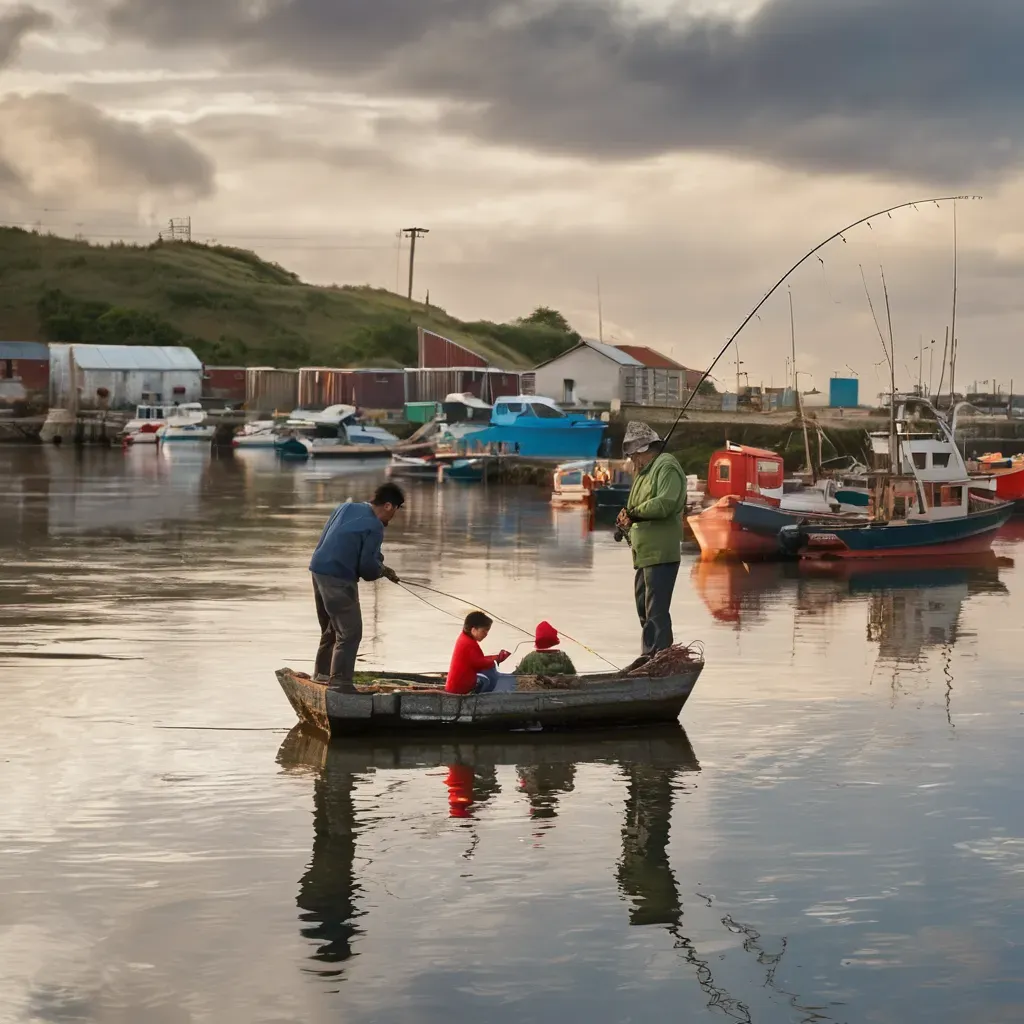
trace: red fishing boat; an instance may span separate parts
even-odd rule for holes
[[[974,462],[967,464],[972,477],[978,476],[986,482],[992,481],[987,488],[972,488],[972,490],[984,489],[987,496],[991,497],[991,485],[994,484],[995,495],[999,500],[1013,503],[1015,512],[1019,513],[1024,512],[1024,455],[1004,458],[1001,453],[987,453]]]

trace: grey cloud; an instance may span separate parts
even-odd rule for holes
[[[610,0],[375,0],[287,0],[255,6],[243,0],[116,0],[107,22],[114,32],[168,48],[208,46],[229,53],[236,62],[255,67],[290,66],[395,95],[430,96],[454,104],[442,123],[449,130],[547,151],[610,159],[632,159],[685,150],[736,153],[801,168],[860,172],[951,183],[1002,173],[1021,165],[1024,133],[1024,65],[1017,52],[1024,33],[1024,6],[1012,0],[768,0],[745,20],[678,10],[660,19],[638,17]]]
[[[0,16],[0,69],[11,62],[17,54],[22,40],[29,33],[48,28],[52,25],[53,19],[48,13],[27,5],[18,7],[11,11]]]
[[[0,156],[33,190],[58,184],[71,190],[155,192],[178,193],[196,197],[211,195],[214,185],[214,167],[202,152],[170,128],[158,125],[145,126],[112,118],[96,108],[62,94],[37,93],[26,96],[12,95],[0,100]]]

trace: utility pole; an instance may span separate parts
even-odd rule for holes
[[[738,345],[734,340],[733,344],[736,352],[736,393],[738,398],[740,391],[741,366],[745,364],[741,360]]]
[[[403,236],[410,238],[409,270],[408,293],[408,298],[411,302],[413,295],[414,265],[415,261],[416,239],[429,233],[429,229],[417,227],[403,229]]]

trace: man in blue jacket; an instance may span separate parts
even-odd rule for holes
[[[396,484],[386,483],[378,487],[372,502],[346,502],[336,508],[324,528],[309,565],[313,578],[316,607],[322,634],[315,662],[315,678],[346,692],[355,692],[353,680],[356,658],[362,635],[362,622],[357,580],[373,581],[383,577],[399,583],[397,574],[384,564],[381,548],[385,528],[404,503],[404,494]]]

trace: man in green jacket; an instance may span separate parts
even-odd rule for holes
[[[647,423],[632,421],[627,424],[623,442],[623,454],[630,459],[634,470],[634,479],[625,509],[618,514],[617,525],[629,541],[635,572],[635,601],[642,628],[642,654],[634,666],[642,663],[655,653],[671,646],[673,641],[670,607],[681,558],[682,518],[686,500],[686,479],[678,460],[672,455],[660,451],[660,437]]]

